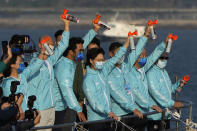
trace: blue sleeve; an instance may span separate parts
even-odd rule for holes
[[[127,49],[123,47],[120,47],[118,51],[115,56],[114,56],[108,60],[107,61],[104,65],[103,70],[102,68],[102,72],[106,78],[115,66],[116,63],[121,59],[123,55],[125,55]]]
[[[0,62],[0,73],[2,73],[6,68],[6,64],[4,62]]]
[[[59,72],[57,70],[56,75],[57,82],[59,86],[64,99],[69,108],[75,110],[77,112],[82,112],[81,106],[79,104],[75,95],[72,86],[73,88],[73,81],[70,75],[68,74],[72,74],[67,70],[64,70],[62,67],[61,69]],[[61,66],[64,67],[70,68],[68,66],[64,65]],[[60,68],[60,67],[59,65],[58,68]],[[67,74],[69,75],[64,75]]]
[[[179,89],[180,82],[181,80],[180,79],[174,84],[172,84],[171,80],[166,70],[165,71],[164,73],[167,78],[169,82],[169,83],[172,93],[175,93],[177,89],[178,87]]]
[[[151,67],[158,59],[162,54],[165,50],[166,48],[166,44],[163,42],[157,46],[155,50],[151,53],[152,54],[148,56],[147,61],[147,62],[144,67],[144,71],[147,72]]]
[[[99,92],[95,90],[94,86],[94,82],[90,80],[90,81],[85,80],[83,84],[83,90],[88,102],[88,103],[94,111],[105,114],[110,114],[108,113],[112,111],[111,110],[108,106],[107,102],[106,102],[104,94]]]
[[[96,35],[97,33],[92,29],[85,35],[87,36],[83,37],[84,42],[83,45],[84,49],[86,49],[89,44]]]
[[[140,38],[136,46],[136,49],[131,51],[131,52],[128,56],[128,64],[127,62],[128,69],[132,69],[133,66],[137,60],[144,48],[146,44],[147,40],[147,38],[143,36],[143,37]]]
[[[149,83],[149,92],[150,94],[157,103],[163,107],[167,107],[169,108],[173,106],[174,105],[174,101],[173,100],[168,98],[162,94],[158,91],[159,89],[160,84],[159,81],[158,81],[154,78],[150,78],[155,75],[153,73],[149,73],[148,75],[149,81],[148,79]]]
[[[39,59],[40,58],[35,58],[33,63],[32,61],[27,67],[27,69],[26,67],[22,73],[23,76],[27,79],[28,79],[35,73],[40,69],[44,61]]]
[[[171,87],[172,93],[175,93],[177,89],[178,87],[179,89],[180,81],[182,80],[178,80],[174,85],[173,83]]]
[[[110,88],[110,93],[112,98],[124,109],[131,112],[135,109],[134,103],[133,105],[132,102],[130,98],[128,96],[125,90],[126,89],[120,88],[118,90],[114,81],[112,82],[113,81],[108,81]]]
[[[132,93],[133,93],[135,100],[136,104],[143,108],[148,109],[152,107],[152,105],[148,99],[147,101],[147,97],[146,99],[143,95],[141,95],[135,88]]]
[[[53,55],[48,57],[48,60],[52,62],[53,65],[55,65],[58,60],[62,55],[67,48],[69,44],[69,37],[70,33],[65,31],[64,31],[62,35],[62,38],[58,46],[55,48],[54,53]]]

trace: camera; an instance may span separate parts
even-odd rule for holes
[[[13,35],[10,41],[9,40],[9,44],[12,50],[12,53],[19,55],[22,55],[20,54],[24,53],[24,44],[28,44],[30,41],[30,36],[28,35]]]
[[[17,86],[21,84],[20,83],[19,81],[12,81],[11,84],[10,91],[11,93],[8,98],[8,102],[11,104],[15,104],[15,97],[16,95],[18,99],[20,96],[21,95],[23,95],[21,93],[17,94],[15,94],[17,89]]]
[[[29,110],[26,110],[25,113],[25,119],[32,120],[34,120],[34,112],[35,112],[37,117],[38,114],[37,109],[33,108],[34,103],[36,99],[36,96],[34,95],[30,96],[28,98],[28,106]]]

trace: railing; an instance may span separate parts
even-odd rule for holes
[[[109,122],[115,122],[115,120],[113,119],[108,119],[104,120],[99,120],[86,122],[70,123],[61,124],[48,126],[36,127],[32,128],[31,130],[47,129],[51,129],[50,128],[54,129],[66,127],[76,127],[76,125],[86,125],[95,124]],[[193,120],[192,119],[192,102],[190,101],[184,101],[178,100],[180,101],[185,105],[181,108],[189,108],[189,121]],[[120,118],[121,120],[125,119],[134,118],[138,116],[136,115],[131,115],[127,116],[123,116]],[[177,127],[174,129],[165,130],[164,125],[162,125],[162,131],[167,131],[176,130],[180,128],[181,126],[181,125],[178,127]],[[156,114],[159,112],[153,111],[155,112],[151,112],[143,114],[145,116],[154,115],[152,114]],[[163,110],[162,114],[162,118],[164,118],[165,112],[165,110]],[[161,120],[163,121],[162,124],[164,123],[164,119]],[[187,128],[186,126],[182,127],[185,128],[185,127]]]

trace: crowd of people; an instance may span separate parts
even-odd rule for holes
[[[83,37],[70,37],[70,31],[69,27],[70,21],[60,18],[64,25],[64,30],[58,30],[55,34],[55,43],[49,35],[40,36],[38,46],[40,50],[34,53],[32,58],[27,67],[23,68],[23,58],[19,55],[13,53],[11,48],[8,44],[8,50],[7,57],[1,61],[0,66],[1,75],[3,78],[1,82],[2,92],[2,97],[9,97],[11,93],[10,88],[13,81],[19,81],[16,92],[22,94],[15,99],[18,110],[18,120],[22,120],[26,117],[24,111],[28,110],[28,98],[33,95],[37,97],[33,106],[38,110],[34,118],[33,124],[36,127],[62,124],[65,123],[71,123],[79,121],[88,121],[103,120],[111,118],[118,122],[120,117],[134,114],[138,117],[122,120],[125,124],[138,131],[145,131],[145,127],[149,131],[156,131],[161,130],[161,115],[162,109],[169,108],[181,108],[183,104],[172,99],[172,95],[178,88],[182,88],[186,83],[183,78],[179,80],[173,85],[165,68],[168,61],[168,53],[166,53],[166,49],[168,42],[168,37],[158,45],[152,53],[147,57],[145,47],[150,35],[150,26],[147,24],[144,35],[140,37],[136,45],[136,48],[130,51],[127,49],[130,45],[130,36],[127,37],[124,44],[117,42],[111,43],[109,47],[109,60],[104,59],[105,52],[100,46],[100,41],[96,36],[101,27],[99,24],[93,24],[93,28]],[[115,124],[111,122],[91,124],[86,127],[89,131],[106,131],[115,130],[119,131],[128,130],[121,123]],[[8,101],[1,104],[0,116],[5,115],[7,116],[6,112],[11,105]],[[49,131],[53,130],[72,131],[74,127],[65,127],[60,129],[46,129],[43,131]],[[170,116],[166,114],[165,122],[166,124],[166,129],[170,129]],[[148,116],[142,114],[151,112],[154,110],[160,113]],[[43,41],[47,44],[49,48],[53,51],[52,54],[46,50]],[[0,121],[2,121],[1,116]]]

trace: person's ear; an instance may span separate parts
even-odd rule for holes
[[[93,66],[94,65],[94,61],[91,59],[90,58],[90,62]]]
[[[15,68],[16,66],[13,64],[10,65],[11,68]]]
[[[110,57],[113,57],[114,55],[112,51],[109,52]]]

